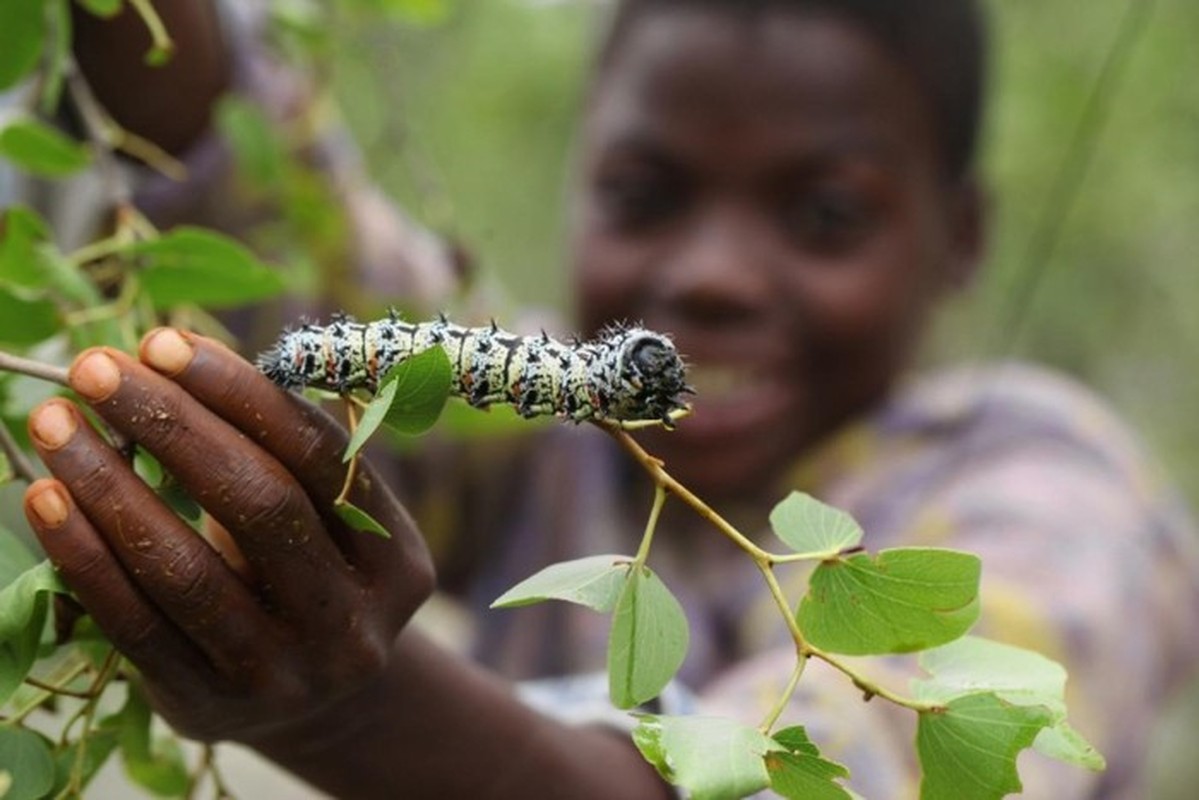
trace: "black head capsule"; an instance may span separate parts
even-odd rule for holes
[[[621,419],[657,420],[667,418],[668,414],[682,405],[679,396],[686,390],[685,366],[672,341],[664,334],[637,328],[626,331],[620,363],[620,376],[623,382],[635,390],[618,413]]]

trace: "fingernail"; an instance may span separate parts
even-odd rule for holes
[[[143,360],[152,367],[166,375],[176,375],[188,366],[194,355],[193,346],[177,331],[170,328],[161,328],[150,333],[143,342],[141,350]]]
[[[72,388],[91,401],[102,401],[114,393],[119,386],[121,377],[120,372],[114,360],[103,351],[94,351],[84,355],[81,359],[77,360],[71,369],[69,378]]]
[[[42,487],[31,487],[27,500],[27,507],[43,528],[56,528],[62,525],[69,515],[70,508],[66,498],[61,490],[56,484],[48,482]]]
[[[54,450],[63,446],[72,438],[77,428],[75,415],[63,401],[50,401],[35,409],[30,418],[30,431],[32,436],[47,449]]]

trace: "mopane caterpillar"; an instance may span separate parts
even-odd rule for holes
[[[442,319],[421,323],[404,322],[393,312],[388,318],[364,324],[341,314],[325,326],[310,323],[286,332],[256,360],[259,370],[284,388],[314,387],[344,393],[360,388],[374,393],[380,380],[392,366],[435,345],[443,347],[453,370],[451,391],[479,409],[497,403],[511,403],[522,416],[556,415],[573,420],[658,421],[671,425],[671,412],[686,408],[679,395],[691,391],[685,381],[685,366],[669,336],[636,326],[610,326],[593,340],[564,343],[547,336],[520,336],[495,326],[463,327]]]

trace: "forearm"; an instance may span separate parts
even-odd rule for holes
[[[674,796],[624,736],[604,729],[568,726],[538,714],[519,701],[507,685],[482,670],[438,649],[416,632],[407,631],[398,640],[390,666],[377,682],[345,703],[269,741],[251,743],[268,757],[336,796],[355,798],[385,797],[428,798],[469,796],[495,798],[668,798]]]

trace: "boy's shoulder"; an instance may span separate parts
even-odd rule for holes
[[[1009,449],[1024,445],[1075,452],[1080,457],[1127,469],[1146,468],[1153,462],[1136,431],[1104,397],[1080,381],[1060,371],[1031,363],[1013,361],[969,364],[929,371],[904,383],[872,422],[882,436],[917,436],[953,449],[964,447],[982,453],[998,447]]]

